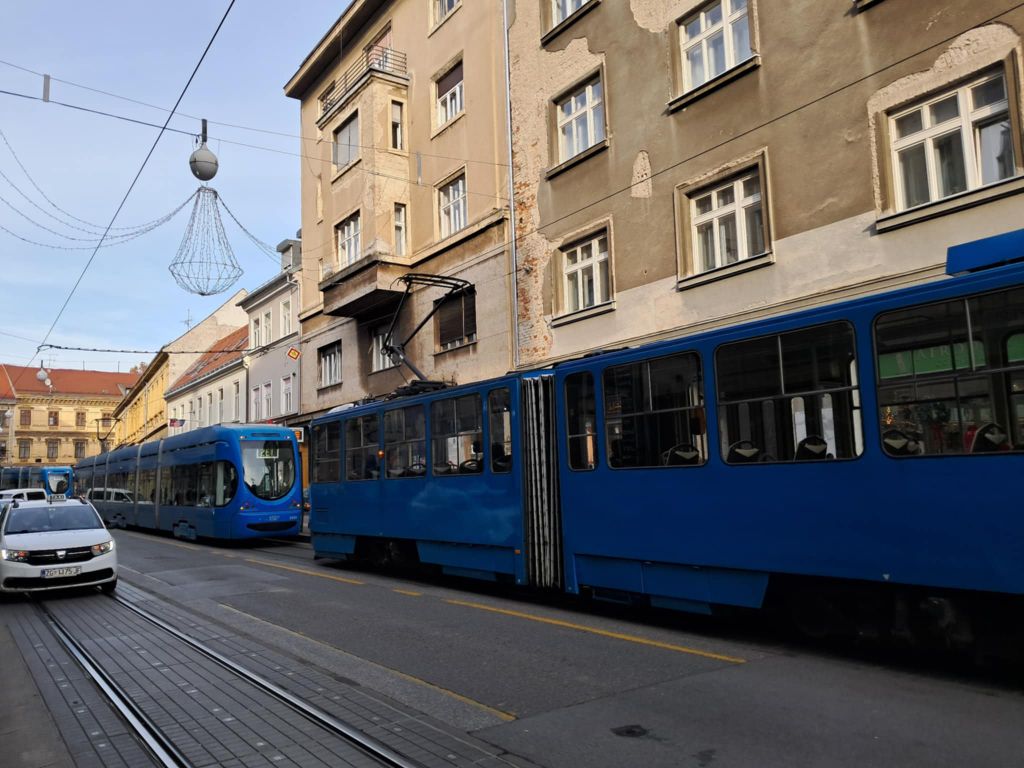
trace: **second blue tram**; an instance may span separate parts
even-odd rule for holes
[[[1019,513],[1019,487],[1024,467],[1024,265],[1015,264],[746,324],[565,362],[549,369],[341,410],[314,421],[311,531],[318,556],[415,559],[453,572],[706,613],[718,605],[761,608],[778,596],[810,627],[881,625],[908,634],[916,627],[954,639],[969,636],[969,606],[994,597],[1019,601],[1024,594],[1024,518]]]
[[[11,467],[0,469],[0,490],[8,490],[26,488],[37,488],[44,489],[50,497],[61,496],[70,493],[73,481],[73,469],[69,466],[25,466],[21,467]]]
[[[261,425],[222,425],[203,428],[149,443],[121,448],[83,461],[76,468],[76,493],[91,500],[109,526],[132,526],[166,531],[182,538],[237,539],[297,534],[301,526],[302,499],[300,466],[296,440],[291,429]]]

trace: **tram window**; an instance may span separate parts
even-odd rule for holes
[[[596,425],[596,396],[593,375],[589,372],[580,372],[566,377],[565,386],[565,397],[567,420],[568,460],[570,468],[576,470],[592,470],[596,467],[598,456]]]
[[[876,352],[879,386],[879,416],[884,450],[890,455],[902,457],[990,453],[1024,450],[1024,329],[1024,290],[1018,288],[886,313],[876,320]]]
[[[425,407],[420,405],[386,411],[384,415],[384,433],[386,472],[386,478],[408,478],[425,476],[426,471],[425,438]]]
[[[862,453],[863,442],[853,328],[847,322],[836,323],[725,345],[719,348],[716,355],[719,401],[719,426],[724,460],[731,464],[855,458]]]
[[[197,478],[197,506],[204,507],[209,507],[214,505],[214,464],[210,462],[206,462],[198,465]]]
[[[339,421],[313,426],[314,461],[313,466],[313,483],[339,482],[340,478],[340,444],[341,426]]]
[[[173,479],[172,468],[169,466],[164,466],[160,469],[159,490],[160,504],[165,506],[174,504]]]
[[[706,425],[699,358],[694,352],[607,368],[604,373],[604,412],[609,465],[614,468],[628,468],[674,466],[695,466],[705,463],[707,454]]]
[[[478,393],[436,401],[431,404],[431,443],[433,475],[475,474],[482,472],[483,466],[482,400]]]
[[[138,481],[137,500],[139,504],[154,504],[156,500],[156,469],[140,469],[138,472]]]
[[[175,465],[171,469],[173,499],[172,504],[176,506],[196,506],[197,465]]]
[[[491,390],[488,395],[488,406],[489,436],[491,448],[490,460],[492,473],[506,473],[511,471],[512,461],[511,408],[510,390],[504,387]]]
[[[345,473],[346,479],[355,481],[376,479],[379,475],[379,450],[378,417],[376,413],[351,419],[345,422]]]

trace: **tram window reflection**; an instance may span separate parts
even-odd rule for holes
[[[340,447],[341,425],[338,421],[313,426],[313,447],[314,451],[313,470],[313,483],[319,483],[336,482],[340,480],[340,470],[341,466]]]
[[[593,375],[585,371],[567,376],[565,382],[565,397],[567,420],[568,459],[570,468],[577,470],[593,470],[596,466],[598,454],[596,426],[596,396]],[[617,461],[618,434],[608,433],[609,462]]]
[[[459,397],[435,401],[431,405],[431,459],[433,474],[437,476],[480,473],[483,468],[482,400],[480,394],[472,394]]]
[[[384,415],[384,435],[386,471],[386,479],[424,477],[426,470],[425,433],[425,407],[420,405],[386,411]]]
[[[507,387],[491,390],[488,395],[489,435],[491,447],[491,470],[496,473],[506,473],[511,471],[512,461],[511,399],[510,391]]]
[[[377,414],[371,414],[350,419],[345,422],[345,478],[352,481],[372,480],[379,478],[379,427]]]

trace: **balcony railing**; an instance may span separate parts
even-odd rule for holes
[[[404,77],[407,73],[407,57],[405,53],[384,46],[371,46],[365,50],[359,58],[334,85],[330,92],[320,98],[320,117],[324,116],[338,103],[344,99],[363,76],[372,71],[381,72]]]

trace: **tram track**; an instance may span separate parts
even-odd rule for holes
[[[179,667],[187,667],[188,659],[199,657],[232,678],[223,688],[230,688],[234,697],[258,703],[269,699],[285,707],[289,712],[313,725],[319,734],[304,728],[296,744],[311,740],[326,747],[333,743],[333,759],[321,757],[327,765],[367,765],[367,758],[383,768],[424,768],[423,764],[413,760],[320,708],[234,661],[210,646],[183,632],[157,616],[116,595],[108,598],[117,607],[115,613],[135,620],[124,625],[135,637],[139,627],[149,627],[154,635],[160,637],[177,658],[185,660]],[[97,686],[138,739],[147,748],[157,765],[173,768],[194,768],[198,763],[189,755],[196,750],[180,743],[177,735],[185,732],[184,723],[177,728],[163,727],[153,713],[159,706],[151,689],[147,688],[144,696],[139,696],[136,685],[125,679],[125,666],[103,649],[89,646],[98,644],[71,627],[71,623],[41,601],[35,603],[54,636],[86,674]],[[238,710],[227,720],[259,719],[252,713]],[[197,682],[204,672],[198,664],[193,666]]]

